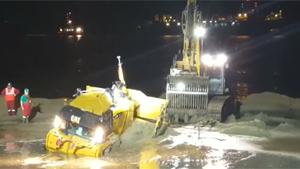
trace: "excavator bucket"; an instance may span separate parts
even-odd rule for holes
[[[193,119],[191,118],[197,118],[197,117],[206,113],[208,101],[208,79],[205,77],[200,77],[191,75],[187,75],[173,76],[169,75],[167,79],[166,93],[166,97],[169,102],[167,109],[167,113],[172,123],[178,123],[181,121],[187,123]]]

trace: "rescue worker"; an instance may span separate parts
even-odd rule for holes
[[[31,114],[31,100],[29,94],[29,89],[25,88],[27,89],[24,89],[24,94],[21,96],[20,103],[22,111],[22,113],[23,123],[24,123],[28,124],[29,122],[29,118]]]
[[[120,81],[116,81],[113,85],[111,89],[112,89],[113,102],[114,101],[115,103],[118,99],[126,97],[126,86]]]
[[[16,97],[19,93],[20,91],[16,88],[13,87],[11,83],[8,83],[7,87],[4,89],[3,89],[1,93],[5,98],[6,103],[7,107],[8,113],[10,116],[15,115],[16,115],[16,110],[15,101]]]
[[[81,95],[82,91],[80,88],[77,88],[75,92],[75,94],[73,94],[73,97],[76,97]]]

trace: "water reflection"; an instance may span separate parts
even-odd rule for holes
[[[156,146],[152,145],[152,146],[145,147],[140,154],[139,168],[142,169],[158,169],[160,168],[159,159],[161,158],[158,154],[158,152]]]
[[[14,135],[13,135],[9,133],[5,133],[4,135],[4,139],[8,142],[5,143],[5,147],[4,151],[7,153],[12,153],[17,151],[19,147],[18,146],[14,141],[15,139]]]
[[[245,165],[249,167],[254,166],[258,166],[265,167],[268,163],[261,165],[256,164],[258,159],[257,154],[249,151],[239,149],[239,142],[228,137],[216,137],[210,133],[201,132],[200,139],[195,135],[191,136],[193,130],[190,128],[184,128],[185,132],[175,135],[171,138],[165,139],[153,139],[141,143],[137,142],[128,144],[125,139],[122,147],[115,147],[112,153],[99,159],[88,157],[78,157],[55,153],[48,153],[44,150],[42,141],[38,142],[13,142],[14,137],[10,135],[3,136],[9,141],[1,147],[3,151],[0,155],[0,168],[73,168],[96,169],[117,169],[121,168],[132,169],[167,169],[186,168],[209,169],[213,168],[224,169],[230,168],[234,169]],[[299,159],[284,158],[284,166],[289,166],[288,161],[292,161],[298,165],[300,161]],[[261,154],[262,157],[270,161],[281,156],[272,156],[269,154]]]
[[[72,41],[73,41],[73,40],[77,42],[81,40],[83,36],[80,34],[76,34],[78,35],[68,35],[67,38]]]

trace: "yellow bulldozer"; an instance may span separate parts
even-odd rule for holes
[[[141,91],[133,89],[127,89],[125,81],[120,56],[118,56],[118,71],[119,81],[115,82],[111,88],[103,88],[90,86],[86,86],[86,90],[77,92],[79,92],[75,99],[63,107],[54,120],[54,128],[49,131],[46,137],[46,149],[51,152],[59,152],[67,154],[81,155],[85,156],[100,157],[109,152],[112,146],[133,122],[135,118],[139,118],[156,123],[153,135],[157,135],[162,123],[162,121],[168,103],[167,100],[148,96]]]

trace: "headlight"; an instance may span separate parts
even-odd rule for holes
[[[228,58],[225,54],[221,53],[222,54],[219,54],[216,56],[215,65],[220,67],[225,66],[223,65],[227,62],[227,58]]]
[[[53,123],[54,128],[59,128],[63,122],[61,118],[60,117],[56,115]]]
[[[104,136],[105,136],[105,132],[103,128],[101,127],[97,127],[95,131],[94,136],[92,139],[92,143],[94,144],[103,143],[105,139]]]

